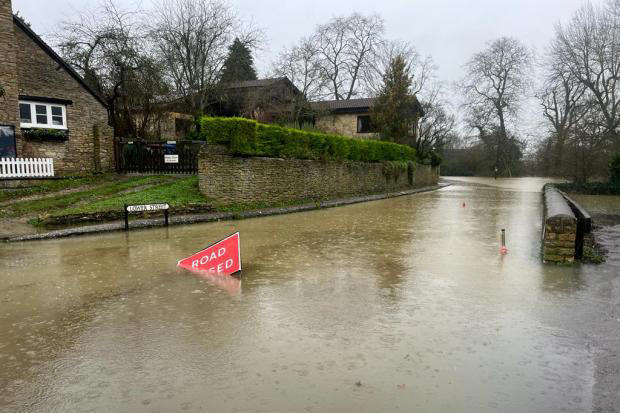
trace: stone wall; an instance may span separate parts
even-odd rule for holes
[[[380,163],[321,161],[252,157],[236,157],[229,155],[225,146],[213,145],[205,145],[199,156],[199,183],[201,192],[220,205],[260,203],[265,204],[274,204],[292,201],[332,199],[349,196],[392,192],[438,184],[439,170],[428,165],[417,165],[413,178],[413,182],[409,182],[408,171],[399,171],[392,176],[386,177],[384,165]]]
[[[360,139],[372,139],[377,138],[377,134],[373,133],[357,133],[357,122],[358,114],[330,114],[328,115],[324,115],[317,118],[315,126],[319,129],[326,132],[338,134]]]
[[[15,26],[15,37],[17,56],[19,95],[36,96],[70,100],[73,104],[67,105],[67,125],[69,132],[68,141],[49,141],[28,140],[19,135],[17,139],[18,157],[50,157],[54,159],[54,165],[56,173],[73,172],[94,172],[99,165],[102,170],[113,170],[113,130],[108,124],[108,110],[54,59],[17,26]],[[98,146],[96,140],[95,129],[98,129]]]
[[[567,201],[560,193],[557,189],[550,185],[546,185],[543,191],[544,203],[543,242],[543,261],[551,263],[572,263],[575,259],[577,227],[577,219]]]

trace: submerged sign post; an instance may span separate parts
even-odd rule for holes
[[[158,203],[154,204],[134,205],[125,205],[124,208],[125,226],[125,230],[129,230],[129,226],[128,217],[129,213],[158,211],[163,210],[165,219],[165,225],[168,226],[169,220],[169,204],[165,203]]]
[[[218,242],[202,250],[187,258],[183,259],[178,262],[177,266],[194,272],[205,272],[211,274],[232,275],[241,271],[240,234],[237,232]]]

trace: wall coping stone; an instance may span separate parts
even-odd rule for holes
[[[544,189],[546,217],[546,219],[553,218],[567,218],[577,221],[574,213],[570,207],[567,200],[562,195],[556,188],[548,184]]]

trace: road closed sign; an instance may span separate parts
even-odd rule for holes
[[[238,232],[206,248],[187,258],[183,259],[178,262],[178,266],[185,269],[196,272],[204,272],[212,274],[232,275],[241,271],[240,238],[239,232]]]

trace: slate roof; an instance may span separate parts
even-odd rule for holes
[[[265,87],[270,86],[281,81],[289,80],[285,76],[280,78],[272,78],[252,80],[243,81],[237,82],[233,82],[225,85],[225,88],[244,88],[261,87]]]
[[[105,107],[107,108],[107,103],[101,95],[89,85],[86,82],[81,75],[76,72],[76,70],[63,59],[24,22],[17,16],[13,14],[13,20],[16,25],[52,58],[61,66],[79,83],[94,97]]]
[[[312,109],[319,111],[327,111],[333,113],[365,113],[369,112],[376,102],[376,98],[359,98],[357,99],[323,101],[311,102]],[[424,112],[418,100],[414,96],[415,102],[415,106],[414,110],[418,111],[423,118]]]
[[[341,100],[324,101],[312,102],[311,105],[312,108],[317,110],[340,111],[369,110],[374,104],[376,100],[375,98],[361,98],[357,99]]]
[[[252,89],[250,88],[261,89],[259,88],[268,89],[274,86],[279,83],[283,84],[290,88],[294,93],[300,95],[302,94],[296,86],[286,77],[280,77],[276,78],[271,78],[234,82],[222,85],[223,90],[242,89]]]

